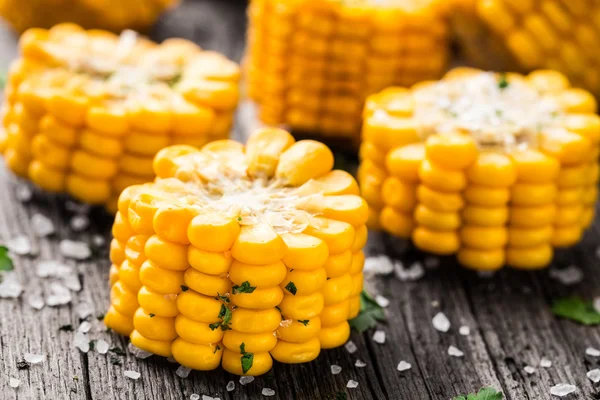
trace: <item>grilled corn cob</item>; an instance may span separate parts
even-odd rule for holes
[[[304,363],[315,359],[322,349],[337,347],[345,343],[350,333],[348,320],[358,314],[363,280],[362,269],[364,261],[362,249],[367,240],[368,205],[359,195],[358,185],[352,176],[343,171],[333,169],[333,153],[324,145],[312,140],[296,141],[288,132],[274,128],[265,128],[252,135],[245,146],[230,140],[213,141],[199,150],[189,146],[173,146],[161,150],[154,159],[155,182],[127,187],[119,198],[111,248],[111,306],[103,321],[114,330],[129,337],[135,346],[162,356],[173,356],[181,365],[198,370],[210,370],[222,365],[228,372],[240,375],[260,375],[270,370],[273,359],[285,363]]]
[[[468,68],[458,68],[448,73],[442,81],[420,83],[410,88],[389,88],[369,98],[366,105],[358,177],[362,194],[370,206],[369,225],[403,238],[410,238],[419,249],[442,255],[457,254],[459,262],[467,267],[480,270],[495,270],[507,264],[517,268],[535,269],[547,266],[552,259],[554,247],[572,246],[579,241],[583,232],[593,221],[597,195],[600,118],[596,114],[596,103],[590,92],[570,87],[567,77],[555,71],[539,70],[527,75],[490,73]]]
[[[119,36],[99,30],[86,31],[73,24],[60,24],[49,30],[32,29],[23,34],[20,40],[22,58],[13,64],[8,77],[2,113],[6,136],[4,153],[7,164],[17,175],[28,178],[44,189],[54,192],[66,191],[80,200],[95,204],[106,204],[114,213],[119,193],[127,186],[147,182],[153,178],[152,158],[160,149],[173,144],[188,144],[200,147],[208,141],[227,137],[238,98],[239,67],[219,54],[203,51],[191,42],[179,39],[169,39],[159,45],[138,37],[130,30]]]
[[[259,117],[267,125],[284,124],[297,131],[350,141],[357,146],[359,141],[362,109],[366,97],[391,85],[409,85],[424,79],[440,78],[447,60],[447,25],[441,7],[436,0],[400,2],[393,1],[351,0],[253,0],[248,11],[250,23],[248,37],[247,70],[249,95],[260,105]]]
[[[453,11],[454,29],[463,45],[467,58],[478,67],[489,69],[529,72],[535,69],[546,68],[558,71],[567,76],[574,86],[585,88],[596,95],[600,95],[600,72],[597,67],[600,53],[595,50],[597,41],[600,37],[600,4],[592,0],[454,0]]]
[[[106,29],[116,32],[126,29],[144,30],[151,26],[159,16],[167,9],[174,6],[179,2],[175,0],[140,0],[136,1],[104,0],[100,1],[94,0],[0,0],[0,15],[17,31],[21,33],[30,28],[36,27],[43,28],[49,28],[58,23],[67,22],[77,23],[87,28],[97,28]]]

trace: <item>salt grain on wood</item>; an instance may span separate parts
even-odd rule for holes
[[[377,332],[376,330],[373,336],[373,341],[374,341],[379,344],[384,344],[386,339],[386,335],[384,331],[378,330]]]
[[[46,299],[47,305],[52,306],[57,306],[66,304],[70,303],[72,299],[71,294],[68,288],[57,282],[52,282],[50,285],[50,295]]]
[[[36,275],[41,278],[54,277],[61,277],[66,275],[72,272],[72,268],[69,266],[61,262],[53,260],[45,260],[37,263],[36,270]]]
[[[20,380],[16,378],[12,378],[12,376],[9,380],[9,386],[13,388],[18,388],[20,384]]]
[[[190,400],[198,400],[200,399],[200,395],[196,394],[192,394],[191,396],[190,394]]]
[[[21,184],[16,187],[15,194],[16,197],[19,202],[27,202],[31,200],[33,196],[33,195],[31,188],[27,185],[25,184]]]
[[[335,365],[331,365],[331,372],[333,375],[337,375],[338,374],[342,371],[342,367],[334,364]]]
[[[109,350],[109,343],[102,339],[99,339],[96,343],[95,347],[96,351],[100,354],[106,354]]]
[[[358,382],[353,380],[349,380],[347,383],[346,387],[352,389],[358,387]]]
[[[379,306],[380,306],[384,308],[389,306],[390,302],[387,298],[381,295],[377,295],[375,298],[375,300]]]
[[[229,381],[226,387],[226,390],[229,392],[233,391],[235,389],[235,385],[234,381]]]
[[[26,360],[29,364],[33,365],[41,363],[45,360],[45,356],[46,355],[42,354],[25,353],[24,358],[25,362]]]
[[[141,359],[145,359],[153,355],[154,354],[144,350],[143,350],[135,346],[130,342],[128,345],[128,351],[136,357],[136,358]]]
[[[275,395],[275,391],[273,389],[267,388],[263,388],[261,393],[262,393],[263,397],[264,396],[270,397]]]
[[[125,372],[124,370],[124,376],[126,376],[128,378],[135,380],[137,380],[141,375],[139,372],[130,370],[126,370]]]
[[[451,326],[451,323],[443,312],[438,312],[434,317],[432,320],[433,327],[438,331],[443,332],[448,332]]]
[[[84,353],[88,352],[90,348],[89,341],[87,334],[86,334],[82,332],[77,332],[75,335],[74,340],[74,344],[78,349]]]
[[[367,257],[364,264],[363,272],[368,273],[379,275],[385,275],[389,274],[394,270],[394,266],[390,258],[384,255],[378,255],[380,256]]]
[[[35,213],[31,218],[31,227],[34,234],[38,237],[45,237],[51,235],[55,232],[55,228],[53,223],[51,219],[40,213]]]
[[[180,365],[176,371],[176,375],[179,377],[184,379],[188,377],[191,371],[191,369]]]
[[[252,376],[241,376],[239,380],[239,382],[241,385],[245,385],[250,383],[254,381],[255,378]]]
[[[23,235],[19,235],[7,241],[6,245],[10,251],[18,255],[28,255],[32,253],[32,246],[30,241],[28,237]]]
[[[569,384],[561,383],[551,387],[550,392],[551,394],[559,397],[563,397],[576,391],[577,387],[573,385]]]
[[[353,341],[349,340],[344,346],[346,350],[347,351],[351,354],[355,353],[357,351],[357,347],[354,343]]]
[[[367,364],[361,360],[359,358],[357,361],[356,359],[355,365],[356,367],[361,368],[365,367]]]
[[[545,357],[543,357],[540,361],[540,367],[546,368],[550,368],[552,365],[552,361]]]
[[[566,268],[558,269],[560,268],[554,268],[550,269],[549,273],[550,277],[564,285],[569,286],[577,284],[583,280],[583,274],[582,270],[578,267],[574,265],[571,265]]]
[[[448,349],[448,355],[455,357],[462,357],[464,356],[464,352],[463,352],[454,346],[450,345]]]
[[[409,363],[403,360],[397,365],[397,370],[401,372],[408,370],[412,368],[412,365]]]
[[[588,371],[586,375],[591,381],[595,383],[599,383],[600,381],[600,369],[595,369]]]
[[[42,309],[45,305],[45,303],[43,297],[38,293],[34,293],[36,294],[32,294],[27,297],[27,301],[28,305],[34,309],[38,310]]]
[[[80,332],[87,333],[91,330],[92,326],[90,322],[88,321],[84,321],[79,325],[78,330]]]
[[[407,268],[405,268],[402,262],[398,261],[394,263],[394,269],[396,277],[400,280],[404,282],[410,281],[414,281],[418,280],[424,276],[425,272],[422,264],[417,261],[412,264]]]
[[[459,328],[459,334],[465,336],[471,335],[470,334],[470,328],[468,326],[464,326],[464,325]]]
[[[588,347],[586,350],[586,354],[593,357],[600,357],[600,350],[597,349],[592,347]]]
[[[80,319],[85,319],[91,315],[92,315],[94,311],[94,307],[89,303],[84,301],[85,302],[80,302],[75,308],[77,314]]]
[[[66,239],[60,242],[59,247],[60,252],[64,257],[79,260],[85,260],[91,256],[91,251],[89,247],[86,243],[78,241],[74,241]]]
[[[18,298],[23,291],[23,287],[19,281],[15,272],[11,271],[12,272],[6,272],[2,274],[2,280],[0,283],[0,298]]]
[[[534,367],[530,366],[525,366],[524,369],[525,372],[530,375],[534,373],[535,373],[536,369]]]
[[[90,223],[89,218],[85,215],[76,215],[71,218],[70,222],[70,226],[73,231],[77,232],[81,232],[88,228],[88,227]]]

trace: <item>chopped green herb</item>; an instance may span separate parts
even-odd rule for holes
[[[185,292],[189,290],[189,287],[184,285],[182,285],[180,286],[182,291]]]
[[[302,325],[307,326],[309,324],[309,320],[298,320],[298,322],[304,324]]]
[[[349,321],[351,327],[359,332],[363,332],[370,328],[376,327],[377,321],[382,321],[386,318],[382,307],[378,305],[376,301],[363,289],[360,296],[360,312],[358,316]]]
[[[68,325],[63,325],[59,327],[59,331],[72,332],[73,330],[73,328],[71,324],[66,324]]]
[[[242,222],[240,221],[242,221],[242,217],[238,217],[238,221]]]
[[[125,356],[126,353],[120,348],[118,347],[112,347],[114,348],[110,348],[109,351],[117,355],[121,356]]]
[[[2,89],[5,87],[7,80],[7,73],[6,71],[2,71],[1,73],[0,71],[0,89]]]
[[[121,366],[122,364],[121,360],[114,355],[111,355],[110,360],[110,362],[112,365]]]
[[[347,393],[343,392],[337,392],[335,398],[335,400],[347,400],[348,396],[347,397]]]
[[[151,318],[155,317],[155,314],[151,313],[149,315],[150,319]]]
[[[508,87],[509,86],[509,82],[508,82],[506,73],[500,73],[498,79],[498,86],[500,89],[504,89]]]
[[[104,314],[98,314],[100,315],[96,315],[98,316],[96,317],[98,321],[103,321],[105,316]]]
[[[594,307],[592,301],[586,301],[578,297],[569,297],[556,300],[552,306],[552,311],[554,315],[577,322],[584,325],[596,325],[600,324],[600,314]]]
[[[213,331],[218,328],[221,324],[221,322],[220,321],[215,323],[209,324],[209,329],[210,327],[211,331]]]
[[[297,287],[295,285],[291,280],[285,287],[285,289],[293,295],[296,295],[297,291]]]
[[[225,303],[230,303],[230,299],[229,298],[227,295],[222,295],[218,293],[218,295],[217,299],[219,299]]]
[[[240,345],[240,351],[242,355],[241,360],[242,371],[244,374],[252,367],[253,361],[253,353],[246,352],[245,349],[245,344],[243,341]]]
[[[93,340],[89,341],[89,350],[92,351],[95,349],[96,340]]]
[[[213,352],[213,354],[214,354],[221,349],[219,345],[217,344]]]
[[[244,293],[253,293],[256,288],[256,287],[250,285],[250,284],[247,280],[240,285],[234,285],[232,288],[232,292],[233,294]]]
[[[481,389],[477,394],[473,393],[466,395],[460,395],[453,398],[452,400],[502,400],[503,396],[502,392],[499,392],[495,389],[491,387],[485,387]]]
[[[14,268],[13,262],[8,253],[9,249],[5,246],[0,246],[0,271],[12,271]]]
[[[24,359],[22,360],[17,362],[17,369],[22,370],[28,369],[30,368],[30,364],[26,361]]]
[[[496,109],[496,116],[498,117],[502,117],[503,113],[503,111],[498,109],[497,111]]]
[[[112,332],[112,328],[108,327],[107,327],[105,331],[106,332],[108,333]]]
[[[73,376],[73,381],[78,381],[79,380],[78,376]]]
[[[222,303],[218,318],[222,320],[209,325],[209,328],[214,331],[216,329],[220,326],[223,331],[231,329],[229,325],[231,321],[232,315],[232,311]]]
[[[245,342],[242,342],[240,345],[240,352],[241,354],[245,354],[246,353],[245,348]]]

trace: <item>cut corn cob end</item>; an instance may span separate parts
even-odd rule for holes
[[[29,179],[49,192],[66,192],[86,203],[105,205],[115,213],[118,195],[127,186],[144,183],[154,178],[152,163],[154,155],[163,148],[172,145],[190,145],[200,147],[213,140],[227,138],[238,96],[239,67],[217,53],[203,51],[191,42],[180,39],[169,39],[159,45],[138,37],[130,30],[118,36],[108,32],[95,30],[86,31],[74,24],[61,24],[47,30],[37,28],[29,30],[22,35],[20,42],[22,57],[14,63],[9,72],[2,114],[6,134],[0,140],[8,167],[18,175]]]
[[[553,258],[553,248],[573,246],[579,242],[585,229],[593,222],[598,189],[598,152],[600,141],[600,118],[590,104],[590,93],[571,88],[565,76],[553,71],[536,71],[526,76],[515,74],[495,74],[468,68],[460,68],[449,72],[444,79],[436,83],[419,84],[409,90],[389,89],[370,98],[363,130],[358,178],[362,194],[369,204],[371,215],[368,223],[373,228],[379,227],[393,235],[409,239],[421,250],[442,255],[456,254],[460,263],[466,267],[479,270],[495,270],[507,265],[517,268],[534,269],[547,267]],[[412,104],[410,112],[396,113],[391,104]],[[556,82],[562,82],[558,91]]]
[[[284,0],[257,0],[250,3],[249,11],[248,48],[245,65],[249,96],[260,105],[259,118],[268,126],[284,125],[304,134],[320,137],[337,144],[358,147],[363,106],[367,96],[391,85],[409,85],[425,79],[435,79],[442,75],[448,56],[448,33],[444,3],[436,0],[417,2],[329,1],[316,2],[311,0],[290,1]]]
[[[199,149],[177,146],[162,149],[153,160],[157,179],[152,183],[131,186],[124,190],[118,201],[111,246],[111,306],[105,318],[107,326],[129,337],[134,345],[152,353],[175,358],[181,365],[198,370],[210,370],[221,366],[230,373],[241,375],[262,375],[270,369],[274,359],[283,363],[304,363],[315,359],[321,350],[344,345],[350,334],[348,320],[356,316],[363,283],[364,248],[367,238],[368,206],[360,196],[356,180],[346,172],[333,170],[333,153],[324,145],[313,140],[295,141],[290,134],[278,129],[264,129],[251,136],[246,146],[230,140],[215,141]]]

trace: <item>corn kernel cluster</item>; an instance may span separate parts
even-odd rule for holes
[[[586,88],[596,95],[600,95],[600,52],[595,49],[600,38],[600,3],[590,0],[456,0],[456,7],[453,13],[455,28],[464,45],[468,58],[482,68],[509,71],[519,70],[527,72],[540,68],[549,68],[565,74],[575,86]]]
[[[534,269],[547,266],[553,257],[553,248],[575,245],[593,220],[597,195],[600,118],[595,113],[597,104],[591,94],[583,90],[571,88],[565,76],[555,71],[539,70],[525,76],[514,74],[497,74],[462,68],[451,71],[442,81],[419,83],[411,89],[391,88],[370,97],[366,106],[358,177],[362,192],[370,207],[369,225],[374,228],[380,227],[394,235],[411,239],[418,248],[439,255],[457,254],[459,262],[467,267],[482,270],[495,270],[506,264],[518,268]]]
[[[393,0],[380,1],[366,0],[253,0],[249,8],[248,69],[249,96],[260,105],[260,120],[269,125],[285,124],[296,131],[322,135],[332,138],[350,139],[358,146],[362,109],[366,97],[391,85],[409,85],[424,79],[439,78],[445,66],[447,57],[447,27],[441,10],[434,0],[401,2]]]
[[[274,128],[259,130],[245,146],[230,140],[215,141],[198,150],[189,146],[174,146],[161,150],[154,160],[156,182],[128,187],[120,196],[111,245],[111,306],[103,321],[114,330],[129,337],[135,346],[165,357],[173,356],[181,365],[198,370],[213,370],[221,364],[228,372],[241,375],[261,375],[271,368],[273,358],[282,363],[303,363],[315,359],[322,350],[345,344],[351,332],[347,320],[358,315],[363,281],[363,248],[367,239],[368,206],[360,196],[357,182],[346,172],[332,169],[334,161],[332,152],[323,143],[307,140],[295,142],[290,133]]]
[[[239,67],[220,54],[204,51],[186,40],[170,39],[159,45],[138,37],[129,30],[120,36],[104,31],[92,30],[86,31],[73,24],[60,24],[49,30],[32,29],[24,33],[19,41],[22,55],[11,67],[6,88],[2,114],[5,133],[0,133],[0,148],[10,169],[20,176],[28,178],[45,190],[56,192],[66,191],[78,199],[93,204],[106,204],[114,213],[119,194],[127,186],[153,180],[152,159],[159,150],[173,144],[186,144],[201,146],[211,140],[226,138],[232,124],[234,110],[238,101]]]
[[[21,32],[34,27],[49,28],[56,24],[64,22],[73,22],[88,28],[101,28],[117,32],[128,28],[138,30],[143,30],[151,26],[159,16],[167,9],[176,5],[178,0],[140,0],[134,1],[112,0],[62,0],[58,1],[38,0],[0,0],[0,16],[6,20],[16,31]]]

